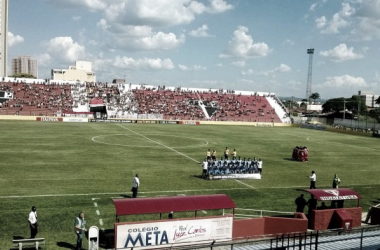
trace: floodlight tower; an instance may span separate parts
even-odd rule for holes
[[[309,101],[311,93],[312,77],[312,65],[314,50],[313,48],[309,48],[311,49],[307,49],[307,54],[309,54],[309,58],[308,73],[307,80],[306,95],[306,99]]]

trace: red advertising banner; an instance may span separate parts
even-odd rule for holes
[[[49,122],[63,122],[63,118],[49,117],[38,117],[37,116],[36,121]]]

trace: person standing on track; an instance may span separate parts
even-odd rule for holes
[[[36,207],[34,206],[32,206],[31,211],[29,214],[28,220],[29,222],[31,234],[30,238],[35,238],[36,234],[37,236],[38,230],[37,216]]]
[[[310,189],[316,189],[315,182],[316,184],[316,174],[314,170],[310,173],[312,174],[309,176],[310,180]]]
[[[74,224],[75,231],[77,236],[76,250],[81,250],[82,248],[82,242],[84,233],[88,230],[85,228],[86,222],[84,218],[84,213],[82,212],[80,212],[78,216],[79,217],[76,217]]]
[[[140,183],[139,179],[138,174],[136,174],[133,180],[132,188],[131,192],[132,190],[132,197],[135,198],[137,197],[138,189],[140,185]]]

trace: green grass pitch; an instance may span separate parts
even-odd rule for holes
[[[42,249],[66,249],[74,246],[76,239],[73,227],[75,217],[80,211],[84,212],[88,226],[96,226],[107,229],[112,229],[115,218],[115,211],[111,198],[129,196],[133,177],[137,172],[140,176],[141,186],[139,192],[140,197],[166,196],[177,195],[226,194],[231,197],[239,208],[244,208],[283,211],[295,211],[294,200],[300,193],[297,189],[308,188],[310,171],[315,170],[317,175],[317,188],[330,188],[335,172],[342,181],[340,187],[352,188],[364,197],[360,202],[365,211],[372,202],[379,202],[380,176],[380,140],[375,138],[356,136],[330,132],[288,127],[265,128],[246,126],[190,126],[142,124],[100,123],[52,123],[25,121],[4,121],[0,122],[0,222],[0,249],[11,249],[13,236],[30,237],[27,218],[32,204],[37,207],[39,226],[38,237],[46,237],[46,243]],[[219,159],[226,145],[232,151],[235,147],[240,157],[263,159],[263,180],[221,180],[209,181],[198,178],[202,171],[200,162],[204,159],[207,149],[216,150]],[[309,162],[305,163],[291,161],[290,157],[293,149],[297,145],[309,147]],[[125,217],[123,221],[134,220],[157,219],[157,215],[131,218]]]

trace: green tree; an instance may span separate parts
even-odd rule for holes
[[[380,104],[380,95],[375,101],[376,104]]]
[[[342,98],[344,97],[330,99],[326,101],[327,102],[322,105],[323,112],[342,111],[345,109],[351,111],[355,113],[358,113],[358,107],[360,110],[360,112],[365,112],[367,111],[367,107],[365,103],[361,101],[360,97],[356,96],[353,97],[349,98]]]
[[[35,79],[37,78],[33,75],[28,73],[17,73],[19,74],[14,74],[9,77],[24,78],[30,78]]]
[[[309,97],[309,98],[314,100],[314,104],[316,99],[320,99],[320,94],[316,92],[314,93],[312,93]]]
[[[339,98],[335,98],[327,100],[322,106],[322,112],[326,113],[327,112],[334,112],[340,111],[344,109],[344,104],[345,98],[341,97]]]

